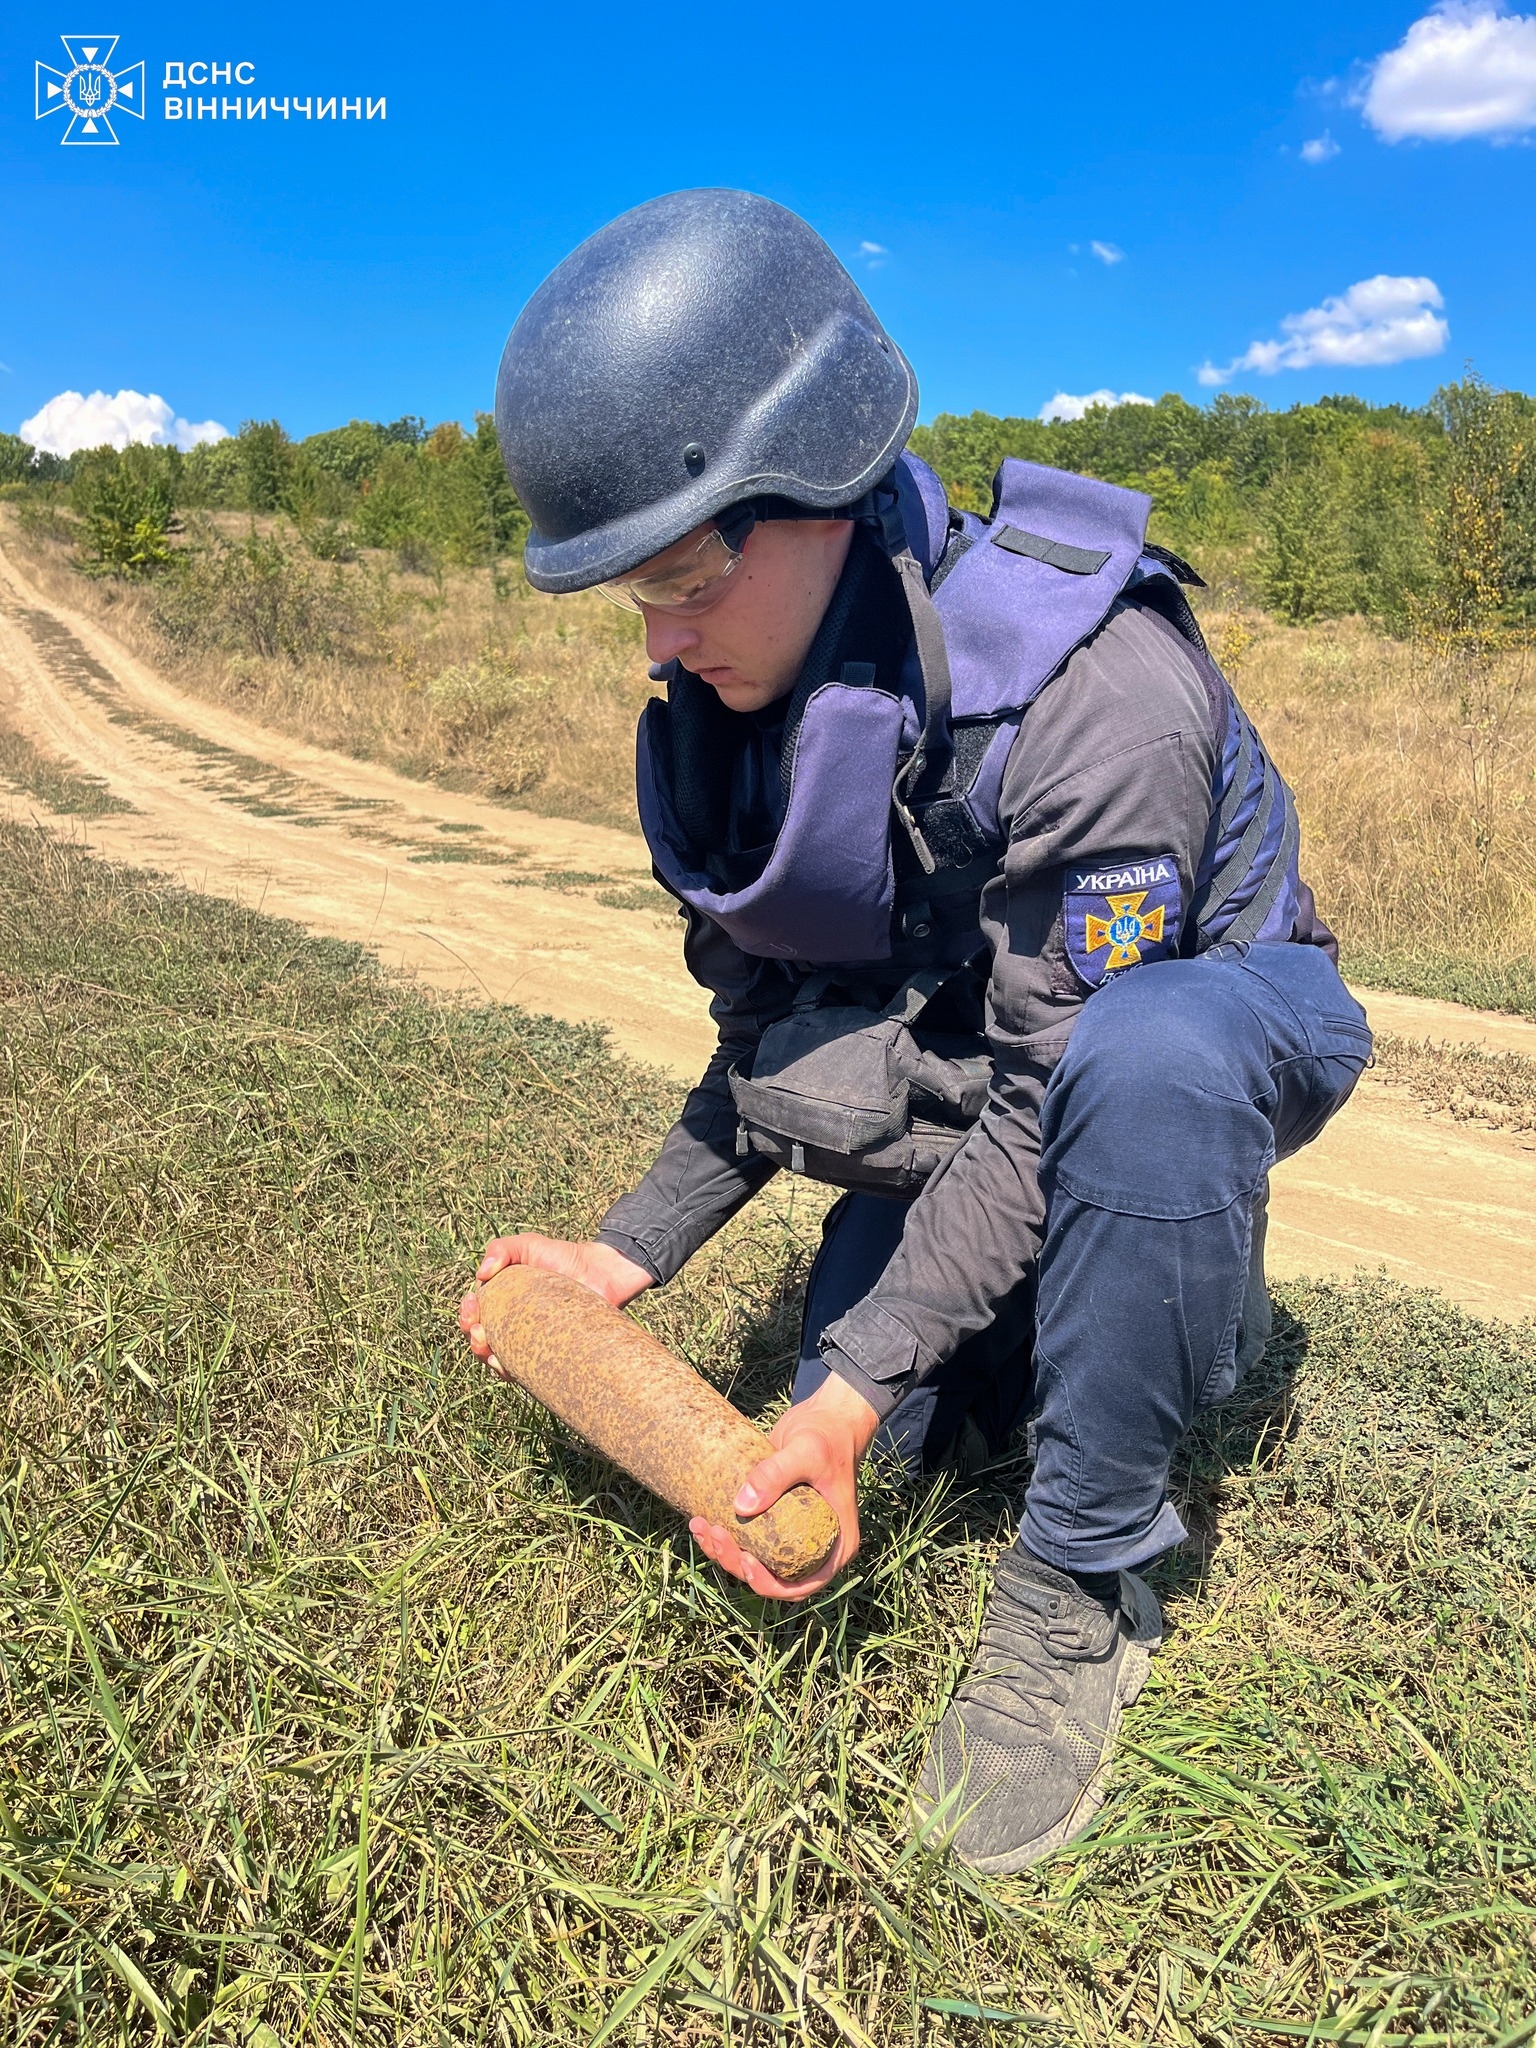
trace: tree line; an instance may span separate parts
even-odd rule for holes
[[[1153,535],[1187,556],[1226,592],[1294,622],[1358,612],[1397,632],[1422,624],[1526,626],[1536,619],[1536,399],[1466,376],[1417,409],[1337,396],[1275,412],[1253,397],[1223,393],[1203,407],[1170,392],[1154,403],[1094,408],[1074,422],[945,413],[914,432],[913,449],[935,467],[958,505],[986,512],[997,463],[1013,455],[1146,491],[1153,501]],[[69,508],[86,563],[116,575],[148,575],[169,562],[180,513],[194,508],[286,515],[321,558],[345,559],[359,547],[393,551],[407,568],[484,564],[520,550],[528,522],[502,470],[490,415],[477,414],[473,430],[408,416],[388,424],[358,421],[294,441],[276,420],[246,422],[235,437],[185,453],[161,446],[95,450],[65,459],[37,454],[16,436],[0,435],[0,491]]]
[[[26,496],[36,487],[76,516],[83,552],[92,565],[118,574],[143,575],[166,563],[182,512],[195,510],[287,515],[317,556],[345,560],[359,547],[393,550],[406,567],[473,566],[520,550],[528,524],[502,469],[490,415],[479,414],[472,433],[453,420],[428,429],[420,417],[408,416],[388,424],[359,421],[294,441],[276,420],[246,422],[236,436],[183,453],[171,447],[136,445],[120,452],[108,447],[61,458],[37,454],[16,436],[0,435],[0,492]]]
[[[1398,632],[1425,621],[1451,626],[1529,623],[1536,615],[1536,400],[1469,377],[1439,390],[1424,407],[1374,406],[1348,395],[1274,412],[1249,395],[1222,394],[1200,407],[1171,392],[1154,403],[1097,407],[1075,422],[944,414],[914,432],[913,449],[936,469],[958,505],[986,513],[997,463],[1012,455],[1145,491],[1154,502],[1152,533],[1244,598],[1294,622],[1358,612]]]

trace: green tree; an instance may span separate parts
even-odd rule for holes
[[[485,493],[489,506],[498,554],[522,549],[529,530],[529,521],[506,474],[495,432],[493,415],[478,411],[475,416],[475,432],[468,457]]]
[[[242,502],[244,449],[238,437],[227,437],[217,443],[201,444],[187,453],[182,470],[180,503],[187,506],[214,508],[234,508]]]
[[[390,430],[377,423],[353,419],[346,426],[312,435],[298,444],[298,453],[304,460],[354,491],[364,482],[373,478],[385,449],[391,445]]]
[[[79,459],[71,489],[72,501],[82,523],[82,559],[93,572],[139,581],[166,567],[172,560],[171,536],[179,527],[174,510],[181,458],[174,448],[132,446],[120,452],[105,447]]]
[[[0,433],[0,485],[32,481],[32,448],[15,435]]]
[[[1350,563],[1345,529],[1343,476],[1338,465],[1315,460],[1278,473],[1264,492],[1260,513],[1262,544],[1260,575],[1265,603],[1283,618],[1295,624],[1349,609]]]
[[[1438,581],[1431,607],[1438,623],[1454,632],[1482,633],[1536,616],[1536,408],[1522,395],[1498,390],[1471,376],[1439,391],[1432,402],[1444,425],[1447,443],[1446,479],[1433,522]]]
[[[238,438],[242,503],[245,509],[260,514],[289,508],[293,465],[293,447],[280,423],[274,419],[266,421],[248,420],[241,425]]]

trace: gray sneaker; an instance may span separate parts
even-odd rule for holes
[[[1143,1579],[1121,1571],[1117,1599],[1100,1600],[1017,1545],[1000,1559],[971,1671],[954,1697],[932,1741],[912,1799],[921,1824],[934,1824],[960,1860],[980,1872],[998,1875],[1019,1872],[1085,1831],[1103,1802],[1121,1710],[1138,1697],[1161,1639],[1162,1618],[1157,1600]]]

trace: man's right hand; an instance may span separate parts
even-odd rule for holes
[[[492,1240],[487,1246],[475,1274],[477,1289],[506,1267],[521,1264],[574,1278],[616,1307],[623,1307],[654,1283],[650,1274],[617,1251],[600,1243],[557,1240],[537,1233],[525,1232]],[[492,1360],[491,1344],[480,1322],[478,1290],[464,1295],[459,1308],[459,1324],[474,1355],[481,1360]]]

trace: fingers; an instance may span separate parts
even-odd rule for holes
[[[802,1601],[821,1591],[834,1577],[844,1561],[844,1547],[841,1541],[827,1563],[806,1579],[790,1582],[781,1581],[758,1560],[740,1547],[724,1528],[696,1517],[689,1522],[690,1532],[701,1549],[720,1567],[744,1583],[760,1597],[788,1602]]]
[[[519,1232],[493,1239],[487,1244],[475,1272],[475,1281],[481,1286],[507,1267],[518,1264],[541,1263],[540,1252],[555,1242],[534,1233]],[[479,1321],[479,1299],[477,1290],[463,1295],[459,1305],[458,1324],[473,1355],[500,1371],[488,1338]]]
[[[478,1320],[478,1295],[468,1293],[461,1302],[459,1309],[459,1326],[473,1355],[500,1374],[503,1370],[492,1349],[488,1335]]]
[[[757,1515],[769,1508],[795,1484],[808,1483],[822,1490],[822,1486],[831,1476],[827,1446],[822,1438],[807,1433],[791,1439],[786,1445],[760,1461],[740,1488],[733,1503],[736,1513],[745,1516]]]
[[[764,1597],[796,1603],[817,1594],[857,1552],[860,1542],[857,1499],[857,1451],[844,1434],[806,1425],[803,1418],[788,1426],[774,1451],[755,1466],[733,1502],[734,1511],[744,1519],[766,1511],[793,1485],[808,1484],[821,1494],[838,1519],[839,1539],[830,1557],[815,1573],[793,1583],[781,1580],[747,1552],[725,1528],[696,1517],[689,1526],[705,1555]]]
[[[475,1275],[476,1279],[483,1283],[508,1266],[528,1262],[528,1252],[534,1239],[533,1233],[518,1233],[492,1239],[486,1246]]]

